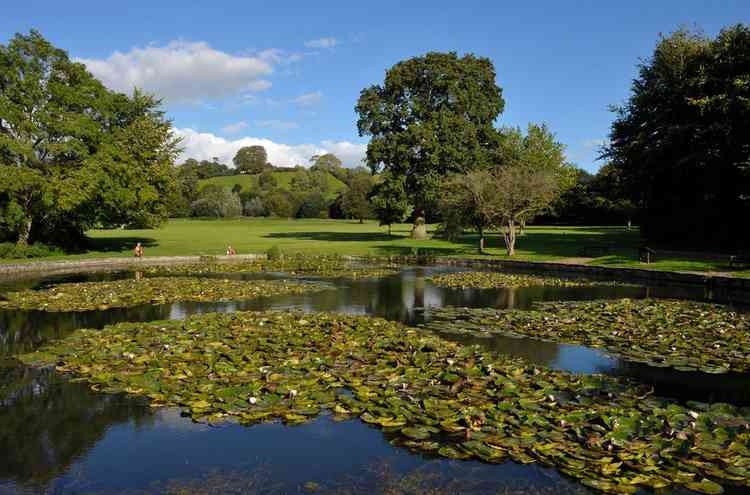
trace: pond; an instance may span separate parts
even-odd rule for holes
[[[428,280],[433,275],[457,269],[439,267],[406,267],[397,274],[380,279],[325,281],[330,287],[318,292],[270,297],[241,302],[182,302],[82,312],[0,310],[0,453],[0,493],[298,493],[302,492],[475,493],[589,493],[588,489],[552,469],[536,464],[521,465],[511,461],[496,465],[472,461],[455,461],[414,453],[391,444],[389,434],[358,420],[338,421],[326,414],[298,427],[272,423],[246,427],[234,424],[207,425],[195,423],[175,408],[153,409],[143,399],[92,392],[86,384],[74,382],[52,370],[25,367],[12,358],[72,333],[76,328],[100,328],[116,322],[182,319],[194,314],[246,310],[295,309],[311,312],[323,311],[376,316],[413,325],[431,321],[431,309],[446,306],[524,309],[539,301],[660,298],[703,300],[712,295],[697,287],[642,287],[625,285],[585,287],[536,287],[512,289],[457,289],[437,287]],[[738,373],[714,374],[680,371],[624,361],[596,349],[523,338],[504,337],[474,338],[463,335],[443,335],[448,339],[480,346],[497,353],[513,355],[542,366],[583,374],[598,373],[625,377],[653,387],[655,394],[680,401],[725,402],[750,406],[750,376]],[[132,271],[59,276],[0,283],[0,291],[39,288],[58,283],[135,278]],[[282,278],[281,274],[233,274],[220,276],[233,279]]]

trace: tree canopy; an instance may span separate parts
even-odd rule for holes
[[[173,137],[170,124],[159,109],[160,101],[137,91],[130,97],[108,90],[79,63],[72,62],[64,51],[54,47],[35,30],[27,35],[18,34],[6,45],[0,45],[0,176],[0,222],[7,234],[23,245],[33,239],[61,242],[80,239],[85,229],[97,224],[156,225],[167,216],[169,199],[177,191],[173,163],[178,150],[178,141]]]
[[[741,24],[723,30],[713,40],[703,34],[682,29],[659,40],[651,57],[641,63],[628,100],[624,105],[613,108],[617,115],[611,127],[610,142],[604,154],[619,171],[631,199],[643,208],[642,231],[651,240],[681,240],[696,244],[707,241],[727,246],[746,245],[750,238],[750,230],[738,228],[737,219],[750,217],[750,28]]]
[[[241,147],[235,155],[233,159],[233,163],[235,167],[240,173],[257,174],[261,173],[270,166],[267,159],[267,154],[265,148],[260,145]]]
[[[405,178],[405,190],[418,210],[428,211],[435,207],[439,183],[447,174],[463,172],[492,163],[498,143],[498,134],[493,124],[504,108],[502,92],[495,82],[495,71],[491,60],[469,54],[459,58],[456,53],[431,53],[400,62],[387,71],[383,85],[375,85],[362,90],[356,106],[359,136],[370,136],[367,151],[367,163],[374,174],[384,169],[393,175]]]

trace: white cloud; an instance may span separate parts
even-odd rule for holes
[[[304,46],[308,48],[321,49],[329,49],[334,47],[338,44],[338,40],[333,37],[324,37],[319,39],[309,40],[304,42]]]
[[[236,134],[248,126],[247,122],[243,121],[236,122],[238,123],[230,124],[225,126],[221,129],[224,134]]]
[[[316,104],[322,99],[322,94],[319,90],[314,92],[306,93],[299,96],[291,100],[291,102],[302,106],[308,106]]]
[[[260,59],[264,60],[276,65],[285,65],[300,61],[303,56],[299,53],[291,53],[281,49],[271,48],[258,52],[257,55]]]
[[[304,144],[292,145],[274,142],[268,139],[251,137],[244,137],[236,139],[226,139],[210,133],[199,132],[190,128],[175,128],[175,134],[183,139],[182,145],[184,149],[179,161],[191,158],[202,160],[218,157],[221,162],[231,165],[232,159],[238,150],[245,146],[260,145],[265,147],[270,162],[277,166],[291,167],[297,165],[309,166],[309,157],[318,154],[333,153],[341,159],[345,166],[360,166],[365,155],[366,145],[344,141],[325,140],[318,144]]]
[[[279,130],[285,130],[294,129],[299,127],[298,123],[290,121],[285,121],[272,119],[270,120],[257,120],[254,122],[256,127],[265,128],[269,128]]]
[[[117,51],[105,59],[78,59],[98,78],[107,86],[118,91],[129,93],[136,87],[152,93],[171,102],[189,101],[194,102],[204,99],[218,98],[246,91],[262,91],[271,87],[271,83],[263,78],[273,73],[273,66],[281,55],[237,56],[214,49],[204,42],[173,41],[164,46],[148,46],[144,48],[134,48],[125,53]]]

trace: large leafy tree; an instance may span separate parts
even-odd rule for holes
[[[342,194],[341,206],[343,211],[348,217],[358,219],[362,224],[364,219],[372,217],[372,205],[369,200],[369,197],[373,187],[373,180],[369,173],[360,173],[353,177],[348,190]]]
[[[640,64],[638,77],[633,82],[630,99],[622,106],[615,108],[616,114],[605,155],[620,172],[631,199],[643,209],[642,230],[649,239],[660,241],[686,241],[693,245],[702,242],[729,246],[746,244],[750,237],[750,231],[738,227],[737,220],[750,217],[750,27],[740,24],[723,30],[715,39],[683,29],[659,40],[652,56]]]
[[[440,205],[448,223],[452,222],[461,227],[475,228],[480,235],[479,252],[484,251],[484,232],[490,228],[501,228],[508,256],[514,256],[518,226],[526,223],[545,210],[566,190],[575,183],[575,170],[567,161],[564,154],[564,147],[545,126],[531,124],[525,134],[518,128],[502,129],[502,143],[499,150],[499,163],[491,168],[472,170],[465,174],[458,174],[445,181],[440,190]]]
[[[152,226],[167,216],[167,204],[175,189],[173,162],[179,143],[172,137],[171,126],[159,110],[159,101],[136,91],[132,97],[109,91],[80,64],[72,62],[64,51],[54,47],[34,30],[27,35],[18,34],[6,45],[0,45],[0,177],[0,220],[20,244],[26,244],[33,238],[55,241],[81,239],[84,229],[98,223],[119,223]]]
[[[240,148],[235,155],[233,159],[233,163],[238,171],[242,173],[255,174],[262,173],[268,166],[267,152],[263,146],[259,145],[253,145]]]
[[[392,224],[402,222],[411,211],[412,208],[408,200],[404,185],[405,181],[403,176],[397,177],[392,177],[389,173],[385,173],[380,177],[380,181],[374,185],[369,197],[375,216],[379,221],[380,225],[387,225],[389,237],[391,234],[391,228]]]
[[[362,91],[356,106],[359,135],[371,137],[367,149],[367,162],[373,173],[384,170],[396,177],[403,177],[409,198],[418,210],[427,214],[434,210],[440,181],[448,174],[464,172],[493,163],[499,138],[493,123],[505,107],[502,92],[495,82],[495,70],[490,60],[469,54],[462,57],[452,53],[431,53],[400,62],[387,71],[384,84],[371,86]]]

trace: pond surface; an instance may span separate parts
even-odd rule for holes
[[[388,435],[356,419],[338,423],[326,415],[300,427],[269,424],[246,427],[230,424],[214,427],[196,424],[173,408],[153,410],[144,400],[91,392],[85,384],[72,382],[52,370],[29,369],[18,364],[12,356],[33,350],[51,339],[63,338],[77,328],[99,328],[115,322],[181,319],[192,314],[219,311],[293,309],[374,315],[415,325],[430,319],[430,308],[445,306],[528,308],[535,301],[660,297],[706,300],[711,295],[696,287],[601,286],[580,288],[535,288],[476,290],[447,289],[434,286],[425,278],[450,268],[406,268],[397,275],[378,280],[336,280],[323,292],[230,303],[178,303],[75,313],[49,313],[37,311],[0,311],[0,493],[158,493],[166,491],[196,493],[302,493],[309,491],[415,493],[433,489],[433,493],[589,493],[581,485],[538,465],[522,465],[511,462],[498,465],[427,458],[390,445]],[[446,336],[543,365],[576,373],[602,373],[623,376],[654,386],[655,394],[680,400],[720,401],[750,405],[750,376],[736,374],[710,375],[698,372],[683,372],[628,362],[585,347],[507,337],[477,338]],[[130,271],[0,282],[0,291],[43,287],[56,283],[135,277]],[[282,275],[232,274],[222,278],[274,278]]]

